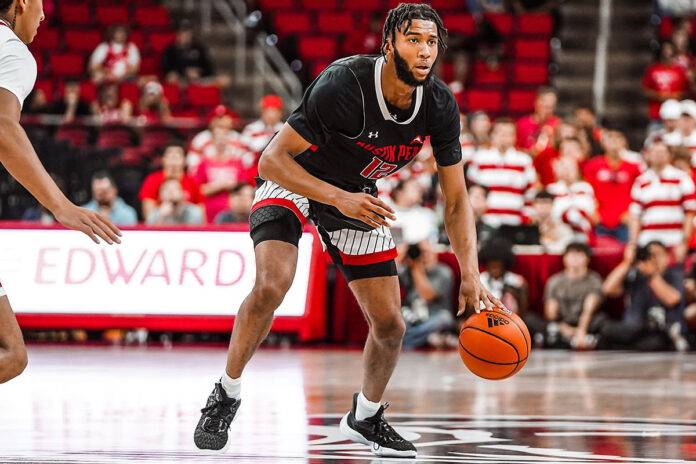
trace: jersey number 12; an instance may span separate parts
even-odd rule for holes
[[[361,173],[362,176],[368,179],[377,180],[387,176],[391,174],[399,166],[397,165],[384,162],[377,157],[373,157],[372,161],[370,163]]]

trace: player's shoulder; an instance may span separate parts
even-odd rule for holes
[[[34,61],[33,56],[26,45],[14,34],[14,32],[7,27],[0,27],[0,57],[8,55],[12,55]]]
[[[352,56],[344,57],[336,60],[327,66],[317,79],[318,80],[325,79],[323,80],[331,79],[353,81],[358,82],[358,76],[366,72],[371,73],[373,72],[377,55],[354,55]]]
[[[459,111],[456,98],[448,85],[443,82],[438,76],[433,75],[425,87],[425,98],[428,103],[437,110],[451,110],[455,109]]]

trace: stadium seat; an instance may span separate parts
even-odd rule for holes
[[[333,11],[327,11],[323,12],[319,12],[318,15],[317,23],[319,27],[319,31],[323,33],[346,33],[355,29],[353,13],[349,12]]]
[[[307,9],[323,9],[327,10],[336,8],[336,0],[300,0],[303,7]]]
[[[144,33],[140,30],[134,30],[129,32],[128,41],[132,43],[142,52],[145,43],[144,38]]]
[[[59,128],[55,135],[55,140],[64,140],[70,142],[74,146],[80,148],[85,147],[87,144],[89,136],[88,130],[86,128],[82,127],[64,126]]]
[[[161,59],[155,55],[150,54],[148,55],[142,56],[140,66],[139,73],[137,74],[147,76],[156,75],[160,75],[160,70]]]
[[[472,80],[476,85],[489,86],[499,86],[505,84],[507,80],[506,68],[502,64],[496,68],[489,67],[485,62],[479,61],[474,63]]]
[[[61,42],[60,33],[58,29],[46,27],[40,27],[38,32],[31,44],[28,47],[33,51],[42,50],[49,50],[53,51],[61,47]]]
[[[465,0],[432,0],[430,3],[433,8],[439,11],[448,10],[465,11],[467,7]]]
[[[136,3],[135,16],[136,23],[141,27],[151,28],[154,27],[169,27],[170,21],[168,10],[164,7],[160,5],[148,6],[137,6]]]
[[[669,38],[673,31],[674,25],[671,17],[662,17],[659,27],[659,37],[661,40],[665,40]]]
[[[516,84],[529,85],[542,85],[548,83],[548,64],[537,64],[515,63],[513,70],[513,79]]]
[[[308,37],[301,37],[298,42],[298,50],[301,57],[310,60],[316,58],[325,58],[329,59],[335,57],[337,49],[337,41],[335,37],[317,36],[312,36]]]
[[[344,0],[344,8],[350,10],[354,10],[368,12],[372,12],[377,11],[385,9],[382,4],[383,2],[379,0]]]
[[[316,60],[312,63],[311,67],[311,71],[312,79],[316,78],[332,61],[330,60],[325,60],[319,59],[321,60]]]
[[[509,14],[505,13],[489,13],[484,16],[486,20],[490,22],[496,30],[498,32],[502,35],[507,36],[511,34],[513,29],[513,16]]]
[[[91,24],[93,20],[90,9],[91,2],[85,2],[81,3],[75,2],[57,2],[56,15],[59,22],[63,25],[87,25]]]
[[[520,59],[533,59],[541,61],[548,62],[550,58],[549,39],[518,39],[514,41],[513,49],[515,58]]]
[[[292,0],[261,0],[261,6],[263,10],[268,11],[274,11],[280,9],[291,9],[296,8],[295,2]]]
[[[187,99],[190,105],[200,107],[212,107],[221,103],[221,93],[219,87],[210,85],[190,84],[186,90]]]
[[[170,45],[175,41],[176,37],[176,33],[172,31],[167,32],[151,32],[148,36],[150,48],[152,52],[157,53],[161,53]]]
[[[312,28],[312,22],[310,21],[310,17],[307,13],[287,12],[276,12],[274,15],[274,26],[278,35],[283,36],[294,34],[301,34],[308,33]]]
[[[91,81],[87,80],[80,81],[80,97],[84,100],[89,103],[93,102],[97,97],[97,89],[95,84]],[[60,82],[57,87],[58,93],[57,98],[63,98],[65,89],[65,82]]]
[[[102,34],[100,29],[69,29],[64,32],[64,38],[66,46],[70,51],[92,52],[102,41]]]
[[[39,53],[34,52],[36,53],[32,53],[36,62],[37,66],[37,75],[43,75],[45,71],[45,63],[44,56],[42,52],[37,52]]]
[[[180,104],[181,96],[181,90],[178,84],[171,83],[163,84],[163,93],[169,104],[173,106]]]
[[[511,89],[508,94],[508,111],[516,114],[527,113],[533,110],[536,94],[536,90],[529,90]]]
[[[473,88],[466,91],[465,98],[466,111],[469,112],[480,110],[495,113],[499,113],[502,109],[502,101],[503,103],[502,92],[499,90]]]
[[[84,55],[80,53],[70,52],[62,53],[58,52],[50,55],[49,63],[52,74],[57,77],[82,77],[85,73],[85,59]]]
[[[113,164],[116,165],[138,166],[142,166],[145,161],[145,158],[142,147],[124,147],[119,155],[113,159]]]
[[[132,145],[132,139],[133,141],[132,133],[129,128],[117,126],[104,127],[100,132],[97,141],[97,147],[100,148],[123,147],[128,147]]]
[[[143,153],[152,153],[162,148],[173,138],[174,134],[170,129],[156,126],[151,126],[146,128],[141,138],[140,144]]]
[[[137,105],[140,98],[140,89],[137,84],[130,82],[125,82],[120,84],[119,93],[119,100],[128,100],[135,105]]]
[[[95,17],[97,22],[102,25],[125,24],[129,24],[131,19],[127,5],[96,5]]]
[[[530,35],[551,36],[553,29],[553,20],[551,15],[542,13],[527,13],[517,16],[517,34]]]
[[[471,36],[475,34],[476,30],[476,21],[472,15],[464,13],[452,14],[444,15],[443,22],[449,33],[456,33],[467,36]]]

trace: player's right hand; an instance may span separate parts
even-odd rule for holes
[[[117,243],[121,243],[120,239],[121,233],[119,229],[108,219],[95,212],[69,204],[69,205],[56,211],[54,215],[57,221],[65,227],[83,232],[91,238],[95,243],[100,244],[98,236],[109,244]]]
[[[381,226],[390,227],[390,224],[384,218],[388,218],[392,220],[396,219],[393,209],[380,199],[366,193],[347,193],[341,197],[335,206],[342,213],[347,216],[361,221],[374,228],[377,228]]]

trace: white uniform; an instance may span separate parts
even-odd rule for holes
[[[0,88],[4,88],[16,96],[22,108],[24,101],[32,90],[37,76],[37,67],[35,59],[29,51],[26,45],[18,38],[7,24],[0,20]],[[0,282],[0,296],[6,295],[5,290]]]

